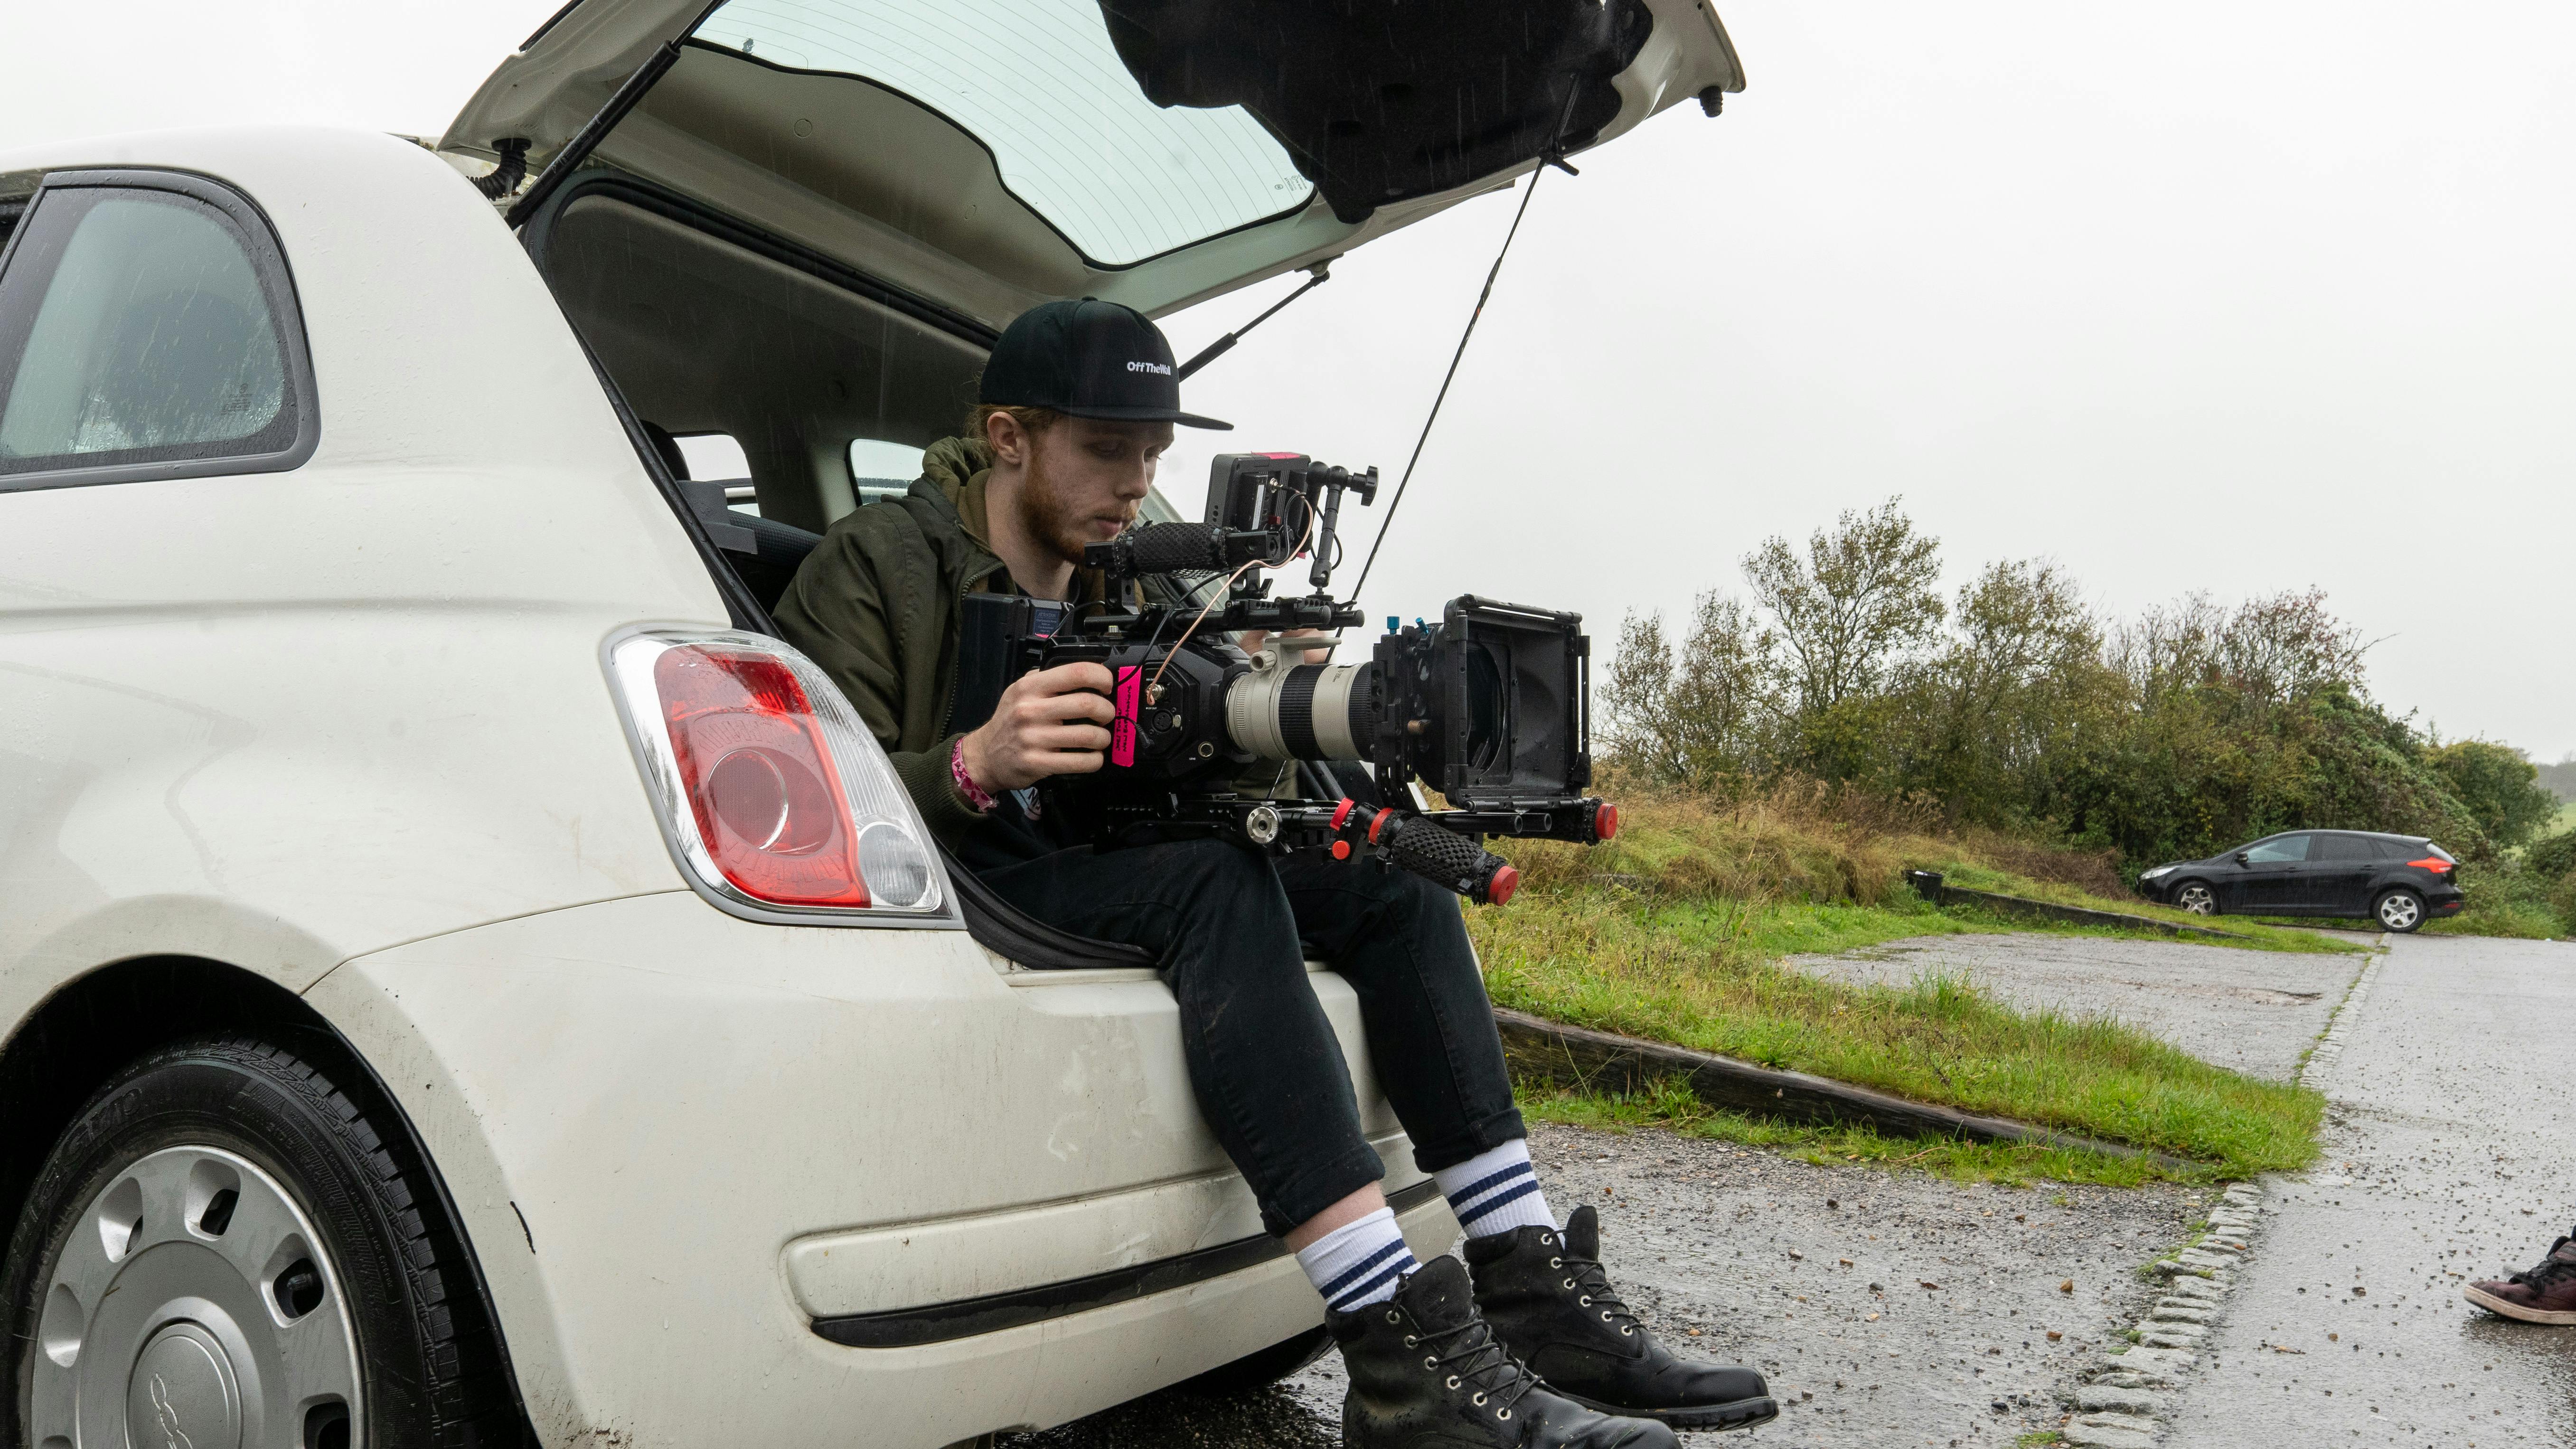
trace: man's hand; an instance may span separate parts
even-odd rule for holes
[[[1109,669],[1096,663],[1074,663],[1025,674],[1006,688],[989,720],[961,741],[964,765],[978,786],[989,792],[1021,789],[1053,775],[1097,772],[1103,765],[1115,709],[1106,694],[1114,685]]]
[[[1321,664],[1330,661],[1330,651],[1321,649],[1291,650],[1282,645],[1281,658],[1283,664]],[[1239,645],[1248,655],[1257,652],[1270,637],[1266,630],[1253,629],[1244,631],[1239,637]],[[1324,631],[1312,628],[1303,628],[1284,632],[1277,637],[1282,640],[1325,637]]]

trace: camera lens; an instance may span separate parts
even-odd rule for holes
[[[1308,665],[1255,671],[1238,677],[1226,696],[1226,727],[1236,746],[1260,758],[1324,760],[1361,758],[1375,729],[1377,701],[1376,664]]]

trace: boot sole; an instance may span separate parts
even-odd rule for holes
[[[2471,1286],[2463,1291],[2468,1301],[2498,1315],[2529,1323],[2560,1326],[2576,1325],[2576,1311],[2536,1309],[2512,1303]]]
[[[1766,1395],[1721,1404],[1664,1409],[1631,1407],[1593,1400],[1548,1382],[1548,1390],[1594,1411],[1614,1416],[1655,1420],[1673,1428],[1726,1431],[1752,1428],[1777,1418],[1780,1410],[1775,1399]]]

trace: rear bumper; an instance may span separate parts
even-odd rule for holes
[[[1049,1425],[1122,1401],[1287,1339],[1321,1321],[1321,1305],[1291,1259],[1271,1252],[1251,1197],[1199,1119],[1185,1078],[1171,994],[1147,972],[1007,973],[963,933],[766,926],[737,920],[679,892],[558,911],[419,942],[345,964],[309,993],[390,1084],[434,1155],[488,1281],[527,1407],[547,1443],[608,1431],[632,1446],[847,1444],[942,1446],[999,1428]],[[1354,997],[1337,976],[1316,975],[1316,991],[1335,1027],[1396,1191],[1424,1182],[1370,1075]],[[1418,1252],[1445,1251],[1455,1222],[1435,1194],[1403,1215]]]

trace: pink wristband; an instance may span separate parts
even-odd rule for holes
[[[963,759],[963,741],[962,736],[952,750],[951,765],[953,779],[970,803],[980,812],[988,812],[994,808],[994,798],[973,780]]]

